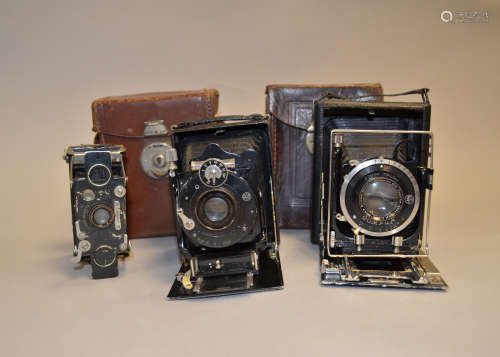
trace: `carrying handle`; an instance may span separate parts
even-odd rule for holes
[[[414,94],[418,94],[422,96],[422,102],[428,104],[429,100],[428,94],[430,90],[427,88],[422,88],[399,93],[391,94],[368,94],[359,96],[343,97],[334,94],[329,92],[327,92],[317,100],[320,101],[326,98],[335,99],[340,99],[347,100],[364,98],[369,97],[392,97],[410,95]]]
[[[258,114],[252,114],[247,116],[239,115],[235,116],[235,115],[224,116],[220,116],[209,119],[193,122],[182,122],[176,125],[171,126],[172,130],[179,129],[183,129],[195,126],[203,125],[207,124],[224,122],[229,121],[246,121],[250,120],[257,121],[267,120],[269,116],[265,116]]]

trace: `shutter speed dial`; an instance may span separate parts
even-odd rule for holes
[[[228,171],[225,165],[221,160],[215,159],[208,159],[202,163],[199,172],[199,177],[203,184],[210,187],[215,187],[220,186],[226,182],[228,174]]]

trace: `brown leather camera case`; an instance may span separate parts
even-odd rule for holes
[[[218,91],[213,88],[193,91],[160,92],[109,97],[97,99],[92,103],[93,131],[97,132],[95,143],[122,144],[126,149],[126,173],[128,177],[127,194],[127,224],[130,238],[173,235],[176,233],[175,222],[172,210],[172,200],[169,185],[168,175],[158,178],[154,178],[148,175],[141,164],[141,156],[145,148],[154,143],[161,143],[170,142],[171,126],[182,122],[197,121],[215,116],[218,108]]]
[[[383,94],[382,86],[378,84],[350,84],[334,85],[267,85],[266,90],[266,113],[270,114],[274,151],[273,155],[275,179],[278,189],[278,201],[280,228],[310,228],[311,222],[311,207],[313,172],[313,132],[312,123],[313,101],[329,93],[341,97],[348,97],[378,94]],[[359,100],[381,100],[381,96],[375,97],[364,97]]]

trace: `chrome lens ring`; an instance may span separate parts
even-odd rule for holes
[[[87,177],[89,181],[92,185],[100,187],[105,185],[108,184],[111,179],[111,172],[109,168],[105,165],[101,164],[94,164],[88,171]]]
[[[420,206],[420,190],[416,179],[409,169],[399,162],[388,159],[370,159],[359,164],[350,171],[344,178],[340,193],[340,206],[345,219],[353,228],[366,235],[377,237],[391,236],[403,230],[413,221],[417,214]],[[385,217],[370,213],[363,205],[362,199],[363,187],[366,193],[367,185],[377,181],[387,184],[394,185],[389,191],[402,197],[395,196],[387,201],[392,201],[391,205],[392,209]]]

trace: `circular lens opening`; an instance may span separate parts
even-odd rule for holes
[[[398,184],[389,180],[374,179],[366,183],[360,193],[361,203],[364,210],[373,216],[383,219],[387,218],[397,213],[401,209],[402,191]]]
[[[97,164],[90,168],[90,169],[88,173],[88,176],[90,183],[96,186],[102,186],[106,184],[107,184],[111,177],[111,173],[109,169],[105,166],[101,164]]]
[[[213,197],[206,200],[203,208],[206,216],[211,222],[219,222],[223,220],[228,216],[229,210],[229,206],[227,202],[223,198],[217,197]]]

